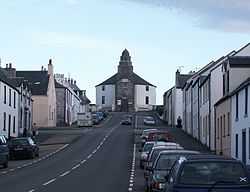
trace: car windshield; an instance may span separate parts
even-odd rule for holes
[[[143,148],[143,152],[150,151],[151,151],[154,145],[153,143],[146,143]]]
[[[28,145],[29,143],[27,139],[15,139],[14,141],[13,139],[11,143],[14,145]]]
[[[194,162],[190,163],[186,163],[183,168],[180,174],[179,182],[180,184],[193,185],[212,185],[218,181],[218,185],[226,185],[222,183],[224,182],[229,182],[233,184],[231,185],[240,185],[249,184],[247,179],[246,172],[245,172],[243,167],[240,163],[228,162]]]
[[[150,161],[153,162],[154,162],[157,157],[158,157],[159,153],[165,149],[166,148],[160,148],[158,149],[154,149],[150,157]]]
[[[157,170],[167,170],[171,169],[171,168],[176,160],[180,155],[176,154],[163,154],[159,156],[159,158],[156,163],[155,168]]]
[[[154,119],[153,117],[146,117],[146,120],[151,121],[155,120]]]

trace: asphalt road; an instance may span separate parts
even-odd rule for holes
[[[120,125],[120,121],[123,115],[124,114],[113,114],[112,118],[100,128],[95,128],[85,134],[79,139],[58,153],[37,163],[31,165],[22,169],[18,169],[5,175],[0,175],[0,191],[9,192],[33,192],[38,191],[45,192],[66,192],[70,191],[75,192],[79,191],[94,192],[124,192],[129,190],[129,182],[134,175],[131,176],[131,170],[133,166],[134,146],[133,126]]]

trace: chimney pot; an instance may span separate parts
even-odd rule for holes
[[[49,59],[49,64],[52,65],[52,59]]]
[[[8,68],[8,64],[6,64],[6,70]]]
[[[11,70],[12,66],[12,63],[9,63],[9,67]]]
[[[75,86],[76,84],[76,79],[74,82]]]

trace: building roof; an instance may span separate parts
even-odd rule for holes
[[[14,89],[18,91],[16,88],[15,83],[13,80],[9,79],[1,68],[0,69],[0,81],[1,81],[8,85]]]
[[[55,83],[55,88],[61,88],[66,89],[66,87],[59,83],[55,80],[54,79]]]
[[[191,77],[193,76],[190,74],[179,74],[177,78],[176,79],[176,88],[183,88],[184,87],[187,80]]]
[[[82,94],[84,95],[80,95],[81,103],[81,104],[86,105],[86,104],[90,104],[91,102],[86,95],[87,94]]]
[[[17,71],[16,74],[17,77],[23,77],[30,82],[30,84],[32,95],[47,95],[47,91],[49,82],[49,76],[47,71]]]
[[[136,85],[147,85],[157,87],[152,84],[148,82],[135,73],[132,73],[131,77],[130,78],[131,81]],[[116,73],[116,74],[112,76],[100,84],[96,86],[107,85],[112,85],[116,84],[116,82],[120,80],[121,78],[119,79],[118,73]]]

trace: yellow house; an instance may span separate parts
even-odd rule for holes
[[[16,77],[23,77],[29,81],[30,83],[31,90],[32,94],[33,106],[33,126],[34,128],[43,127],[55,127],[56,125],[56,96],[55,87],[54,76],[52,60],[50,58],[48,66],[48,70],[42,67],[43,68],[39,71],[17,71],[16,75],[18,76]]]

